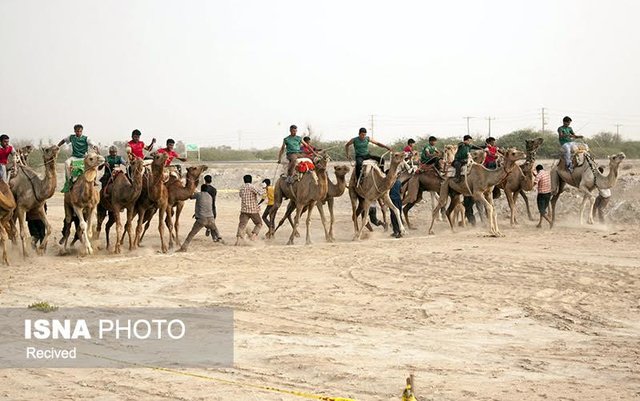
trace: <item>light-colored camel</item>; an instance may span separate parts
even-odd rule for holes
[[[350,170],[350,167],[346,165],[334,166],[334,171],[336,178],[336,183],[333,183],[329,178],[328,183],[328,190],[324,199],[318,202],[316,206],[321,214],[323,214],[325,210],[321,210],[326,202],[330,216],[329,230],[325,230],[325,237],[328,242],[334,242],[335,238],[333,232],[333,228],[335,220],[334,215],[334,199],[343,195],[347,186],[346,183],[346,176]],[[290,201],[285,214],[275,228],[274,232],[278,230],[285,220],[288,220],[292,228],[294,225],[293,220],[291,216],[296,207],[292,200]],[[300,233],[296,232],[294,236],[298,237]]]
[[[150,221],[157,211],[159,220],[158,223],[158,228],[161,244],[161,252],[166,253],[168,249],[164,236],[165,223],[169,231],[169,238],[172,234],[172,228],[170,212],[168,205],[168,190],[166,186],[163,182],[164,172],[164,166],[168,156],[166,153],[154,153],[151,165],[151,174],[147,170],[143,176],[143,184],[141,193],[136,202],[133,215],[138,217],[135,237],[133,245],[134,249],[139,246],[145,222]],[[169,214],[168,219],[168,224],[165,220],[165,214]],[[125,231],[132,228],[125,227]]]
[[[431,225],[429,229],[429,234],[433,234],[433,225],[440,208],[444,206],[451,190],[464,196],[472,196],[476,202],[481,202],[484,206],[487,213],[490,235],[495,236],[502,236],[499,230],[491,192],[494,186],[500,183],[512,169],[517,168],[516,161],[521,160],[525,158],[525,154],[518,150],[512,148],[505,150],[505,158],[504,165],[493,170],[489,170],[482,165],[472,162],[467,169],[467,174],[458,181],[454,178],[446,178],[441,187],[440,198],[438,205],[433,209]],[[448,215],[450,226],[452,230],[454,225],[450,215]]]
[[[532,190],[534,186],[534,175],[533,171],[535,166],[535,160],[537,151],[544,141],[543,137],[529,140],[525,140],[525,146],[526,160],[518,169],[514,169],[508,174],[506,179],[499,185],[495,187],[501,189],[505,192],[510,210],[510,222],[513,227],[517,223],[516,212],[516,206],[517,194],[520,194],[525,203],[529,220],[534,220],[530,210],[529,201],[526,192]]]
[[[39,253],[43,253],[46,249],[49,237],[51,233],[51,226],[48,221],[44,208],[45,201],[52,197],[55,191],[57,183],[55,164],[59,149],[57,144],[49,147],[41,149],[44,164],[45,172],[43,180],[29,167],[25,165],[21,165],[17,166],[16,174],[10,181],[10,186],[16,200],[17,205],[14,214],[14,222],[17,218],[19,224],[23,255],[27,256],[28,252],[27,239],[29,233],[26,227],[26,213],[32,210],[36,210],[45,226],[45,235],[44,239],[37,249]]]
[[[326,170],[329,159],[327,155],[323,152],[319,152],[314,161],[315,166],[315,170],[304,173],[300,179],[289,185],[284,177],[280,177],[277,181],[274,188],[274,204],[269,215],[271,222],[274,222],[278,208],[281,206],[283,199],[290,199],[294,205],[296,213],[294,220],[291,234],[287,244],[292,246],[295,236],[301,215],[307,210],[306,225],[306,245],[311,244],[310,231],[310,226],[311,212],[316,204],[326,198],[328,190],[328,179]],[[319,210],[325,234],[328,235],[328,231],[326,225],[326,221],[322,207]],[[270,238],[275,234],[275,228],[272,223],[267,236]]]
[[[9,260],[8,260],[6,244],[9,239],[7,228],[11,226],[13,213],[16,208],[16,201],[9,185],[4,180],[0,180],[0,244],[2,248],[2,257],[5,265],[9,265]]]
[[[581,205],[579,218],[580,224],[584,223],[583,216],[585,207],[588,201],[589,205],[588,224],[593,224],[593,213],[594,215],[593,205],[596,197],[591,193],[595,189],[610,189],[616,184],[618,177],[619,166],[625,158],[625,153],[619,153],[609,157],[609,172],[606,177],[598,170],[595,162],[587,152],[584,163],[582,165],[574,167],[573,173],[569,173],[565,166],[564,160],[561,156],[559,163],[551,169],[552,190],[551,209],[552,216],[551,227],[553,227],[555,220],[555,212],[557,200],[563,191],[566,185],[577,187],[583,196]]]
[[[174,237],[170,238],[169,247],[173,247],[173,239],[175,239],[176,243],[179,243],[179,220],[185,201],[195,193],[201,174],[209,168],[205,165],[187,167],[187,172],[185,177],[186,185],[179,179],[177,177],[171,176],[165,184],[168,190],[168,199],[169,209],[173,218],[174,227],[173,228]]]
[[[398,174],[398,167],[404,162],[404,152],[397,152],[392,154],[390,166],[386,175],[375,165],[363,165],[362,176],[357,184],[355,174],[352,174],[349,185],[349,194],[352,206],[352,219],[354,226],[354,240],[359,240],[365,227],[369,221],[369,216],[368,211],[371,203],[380,200],[386,205],[395,216],[398,222],[401,233],[405,232],[400,211],[392,202],[389,195],[389,191],[396,181]],[[360,218],[360,224],[357,223]]]
[[[100,199],[99,188],[96,183],[97,170],[105,161],[104,157],[93,152],[89,152],[84,159],[84,172],[72,185],[70,189],[64,196],[65,218],[65,226],[69,228],[75,215],[79,219],[78,234],[85,249],[86,254],[92,254],[93,250],[91,242],[92,219]],[[64,250],[67,251],[67,246],[70,229],[66,229],[64,237]]]
[[[116,223],[116,242],[114,248],[114,253],[120,254],[123,241],[123,236],[121,237],[123,227],[121,221],[120,212],[126,209],[127,214],[125,226],[130,227],[133,217],[135,204],[142,191],[143,176],[144,168],[142,159],[134,157],[130,164],[132,175],[131,181],[124,173],[117,173],[111,176],[111,181],[102,190],[98,210],[96,239],[98,238],[104,218],[108,213],[109,218],[106,224],[105,229],[106,242],[108,251],[110,244],[110,238],[109,234],[111,226]],[[133,238],[131,230],[127,230],[129,239],[129,249],[133,248]]]

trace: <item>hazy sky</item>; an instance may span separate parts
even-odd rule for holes
[[[199,144],[262,147],[279,145],[293,122],[302,128],[310,124],[323,139],[350,139],[360,126],[370,127],[370,114],[376,114],[374,137],[380,140],[432,134],[443,136],[466,134],[465,116],[472,116],[471,133],[487,134],[487,117],[492,115],[492,135],[499,136],[517,128],[541,126],[540,107],[548,107],[548,126],[555,130],[564,114],[573,116],[575,129],[589,136],[601,130],[614,131],[617,122],[624,137],[640,141],[640,33],[637,25],[640,8],[639,1],[302,1],[174,1],[0,0],[0,130],[17,139],[48,137],[57,140],[70,133],[75,122],[84,124],[86,134],[103,143],[127,139],[134,127],[143,131],[143,140],[173,138]]]

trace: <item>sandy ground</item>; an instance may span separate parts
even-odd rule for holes
[[[153,230],[140,250],[115,256],[102,249],[92,257],[59,256],[57,246],[51,246],[47,255],[23,261],[15,249],[11,251],[12,266],[0,269],[0,305],[21,307],[42,300],[61,306],[228,306],[235,309],[235,367],[226,369],[186,371],[234,381],[361,400],[398,400],[406,377],[414,371],[420,400],[517,400],[530,399],[577,400],[628,400],[640,398],[640,270],[636,208],[638,192],[636,169],[625,171],[627,187],[614,192],[613,204],[624,216],[612,214],[610,225],[578,226],[571,195],[563,196],[561,221],[555,230],[537,229],[520,213],[521,225],[510,228],[502,199],[497,203],[504,238],[485,238],[485,227],[461,229],[452,234],[445,223],[436,223],[436,236],[427,236],[429,203],[420,204],[412,215],[418,228],[402,239],[394,239],[379,229],[360,242],[351,242],[352,230],[347,196],[337,202],[336,244],[325,243],[317,212],[312,222],[313,246],[284,246],[291,229],[284,228],[271,243],[263,240],[240,247],[214,244],[201,232],[187,254],[160,254],[157,230]],[[133,400],[294,400],[300,397],[142,368],[123,369],[0,369],[0,398],[12,400],[56,399]],[[216,165],[213,170],[218,188],[233,188],[245,172],[273,175],[272,165]],[[220,191],[218,224],[227,243],[233,243],[239,205],[236,193]],[[62,196],[57,195],[48,204],[57,239],[63,217]],[[193,204],[189,203],[182,222],[182,238],[190,230]]]

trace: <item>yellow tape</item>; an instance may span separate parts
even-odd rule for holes
[[[111,361],[150,369],[160,371],[191,377],[213,381],[238,386],[250,387],[266,391],[288,394],[304,398],[325,401],[356,401],[355,399],[338,397],[323,396],[294,390],[280,389],[275,387],[258,385],[259,384],[245,383],[194,373],[180,371],[168,368],[161,367],[125,361],[94,354],[81,352],[81,354],[97,358]]]

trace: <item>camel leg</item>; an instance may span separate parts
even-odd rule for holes
[[[114,209],[108,213],[108,219],[105,227],[106,247],[108,252],[110,248],[110,230],[113,225],[117,220],[116,216],[114,213],[116,213]],[[120,234],[116,229],[116,245],[119,241]],[[117,215],[118,216],[119,216],[119,212],[118,210]]]
[[[516,199],[515,201],[514,193],[509,189],[505,188],[504,190],[508,203],[510,210],[510,222],[511,226],[515,226],[517,223],[515,214],[515,210],[516,204],[515,206]]]
[[[15,210],[17,210],[17,214],[19,222],[20,232],[20,236],[22,244],[22,248],[23,258],[29,257],[28,251],[27,242],[27,234],[28,230],[26,228],[26,210],[19,207]]]
[[[440,211],[440,209],[446,205],[446,201],[448,197],[448,193],[449,189],[447,180],[445,180],[442,185],[441,188],[438,202],[435,206],[432,211],[432,218],[430,226],[428,231],[429,235],[434,235],[433,226],[438,214]],[[453,232],[453,226],[450,219],[449,221]]]
[[[389,192],[386,192],[383,196],[382,201],[389,207],[390,213],[394,213],[395,216],[398,222],[399,227],[401,235],[402,234],[406,234],[406,231],[402,221],[401,216],[400,210],[394,205],[390,198]]]
[[[138,219],[136,227],[136,232],[135,236],[133,249],[137,248],[139,245],[144,223],[143,224],[144,215],[144,211],[138,210]]]
[[[500,235],[497,229],[497,225],[494,221],[494,211],[491,203],[487,200],[482,192],[474,192],[473,195],[474,200],[479,203],[482,203],[486,210],[488,215],[489,231],[489,235],[498,237]]]
[[[285,215],[283,216],[274,230],[274,233],[284,224],[285,220],[288,220],[293,230],[294,224],[292,217],[291,217],[295,209],[295,205],[293,201],[290,201],[285,212]],[[296,237],[299,237],[299,234],[296,230]]]
[[[439,203],[439,199],[438,194],[434,192],[430,192],[430,196],[431,202],[433,206],[437,205]],[[438,219],[440,220],[438,221],[443,221],[443,209],[441,209]],[[445,214],[446,216],[446,211]]]
[[[3,224],[0,221],[0,239],[2,250],[2,257],[4,264],[8,266],[9,262],[7,252],[7,248],[6,244],[8,240],[8,234],[5,229]]]
[[[167,244],[165,243],[164,232],[165,226],[165,222],[164,215],[167,211],[165,206],[160,206],[158,209],[158,229],[160,237],[161,243],[161,249],[162,253],[166,253],[168,250]]]
[[[523,199],[526,206],[527,214],[530,221],[535,221],[535,220],[531,212],[529,201],[527,194],[524,190],[520,189],[519,193]]]
[[[335,220],[334,215],[334,199],[330,197],[330,198],[327,199],[327,204],[330,216],[329,237],[331,242],[335,241],[334,233],[333,232],[333,228]]]
[[[77,232],[81,242],[84,246],[87,253],[89,249],[87,245],[88,241],[87,234],[87,223],[85,220],[83,210],[81,207],[72,206],[74,213],[77,217],[79,221],[79,227],[77,228]]]
[[[313,209],[316,203],[312,201],[308,206],[307,208],[306,229],[306,239],[305,244],[307,245],[311,245],[310,226],[311,216]],[[321,206],[319,206],[322,222],[325,232],[325,236],[327,235],[326,222],[324,218],[324,214],[322,210]]]
[[[323,226],[323,227],[325,234],[325,240],[328,242],[333,242],[330,236],[329,230],[326,224],[327,224],[325,217],[324,211],[323,204],[322,202],[317,202],[316,205],[320,215]],[[310,214],[310,209],[309,211],[309,216]]]
[[[120,210],[116,208],[115,207],[112,213],[115,214],[116,234],[116,240],[114,248],[114,253],[116,254],[120,254],[121,252],[121,243],[120,239],[122,232],[122,224]],[[108,221],[111,221],[111,217],[110,220]]]
[[[178,245],[180,243],[179,238],[179,219],[182,211],[184,207],[184,203],[183,201],[179,201],[176,206],[175,218],[174,225],[175,241]]]
[[[172,217],[173,215],[173,208],[170,206],[168,206],[165,218],[165,223],[169,232],[169,249],[173,249],[174,244],[173,231]]]
[[[108,213],[106,209],[101,205],[99,204],[97,207],[97,211],[96,230],[95,235],[93,239],[98,241],[102,227],[103,222]],[[108,244],[107,247],[108,249]]]
[[[354,240],[360,240],[361,238],[362,233],[364,229],[369,222],[369,215],[368,211],[371,203],[369,200],[365,199],[361,199],[360,204],[361,207],[362,205],[362,215],[360,223],[359,229],[354,237]],[[360,207],[356,208],[360,210]]]
[[[302,205],[297,205],[296,203],[296,215],[294,221],[294,225],[292,228],[292,232],[289,239],[287,243],[287,245],[293,245],[294,243],[295,234],[299,221],[301,213],[303,208]]]
[[[88,215],[86,219],[86,228],[85,232],[86,246],[87,250],[90,255],[94,253],[92,246],[91,239],[92,235],[92,227],[93,217],[95,213],[95,207],[90,209]]]
[[[41,243],[38,248],[38,252],[42,255],[46,250],[48,242],[49,237],[52,229],[44,209],[44,204],[42,204],[38,210],[38,214],[40,218],[43,222],[45,226],[45,235]]]
[[[409,212],[411,209],[415,204],[416,203],[408,203],[402,208],[402,213],[409,229],[411,230],[415,230],[416,228],[410,223],[409,216]]]
[[[134,213],[133,208],[131,207],[127,207],[127,221],[126,221],[124,230],[128,236],[129,242],[129,250],[133,250],[133,237],[131,231],[131,226],[133,221]],[[125,232],[124,234],[123,232],[122,237],[123,238],[118,238],[118,240],[121,244],[122,246],[124,239]]]

